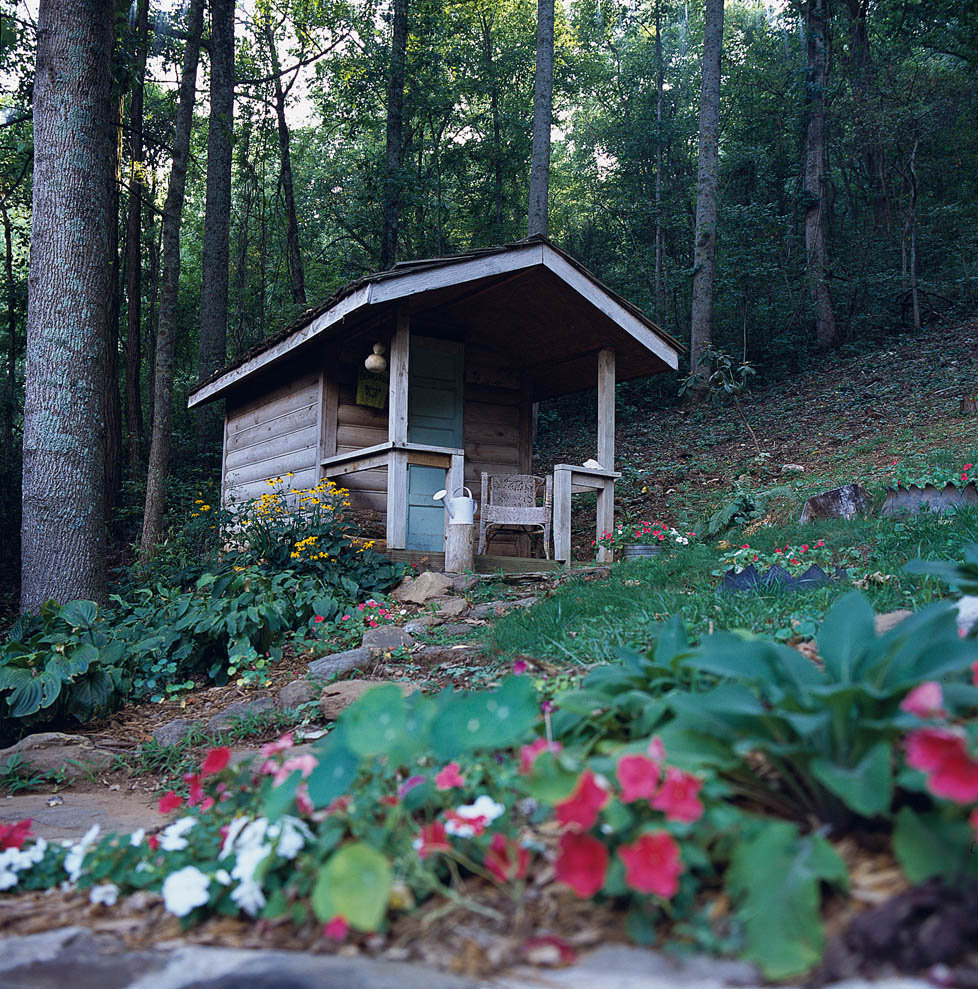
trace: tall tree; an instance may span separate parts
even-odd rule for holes
[[[383,271],[394,266],[397,259],[399,222],[402,193],[403,125],[405,69],[408,27],[408,0],[393,0],[393,17],[391,51],[388,79],[388,93],[386,131],[386,155],[380,266]]]
[[[142,359],[141,331],[142,293],[142,219],[145,182],[143,155],[143,125],[144,81],[147,57],[148,20],[149,0],[139,0],[135,38],[135,52],[129,114],[130,162],[126,254],[127,307],[126,360],[126,406],[128,430],[128,457],[130,468],[134,473],[141,462],[144,432],[140,375]]]
[[[203,0],[192,0],[189,11],[174,134],[173,158],[162,219],[163,249],[163,277],[156,342],[153,416],[140,554],[144,561],[150,558],[161,537],[172,430],[174,364],[177,326],[180,262],[180,224],[184,200],[201,36],[203,24]]]
[[[716,258],[719,157],[719,114],[724,6],[722,0],[705,0],[705,27],[699,126],[699,150],[694,241],[694,263],[691,308],[691,335],[690,351],[691,373],[697,378],[691,390],[694,397],[704,395],[706,384],[700,368],[703,354],[712,344],[713,285]]]
[[[548,235],[549,177],[550,169],[554,49],[554,0],[537,0],[537,48],[534,93],[533,138],[529,191],[528,236]]]
[[[46,599],[106,599],[105,540],[103,517],[104,465],[103,389],[105,365],[105,323],[110,294],[110,266],[106,264],[109,237],[107,209],[113,162],[112,91],[113,5],[102,0],[41,0],[38,13],[37,68],[34,89],[34,175],[29,286],[24,424],[21,610],[36,610]]]
[[[807,0],[806,19],[807,58],[806,75],[806,103],[807,115],[804,182],[806,262],[809,291],[814,309],[816,340],[819,347],[826,348],[838,345],[838,336],[828,282],[828,252],[826,238],[826,213],[828,206],[825,169],[826,147],[826,90],[828,78],[828,49],[827,40],[828,18],[826,0]]]
[[[199,335],[199,380],[203,381],[226,362],[229,282],[229,258],[234,86],[234,0],[210,0],[211,20],[210,56],[211,65],[205,212]],[[218,417],[213,405],[198,412],[198,448],[204,452],[216,438]]]
[[[107,205],[108,239],[108,256],[106,260],[110,268],[110,296],[105,327],[105,346],[106,362],[104,382],[105,466],[104,515],[108,526],[122,486],[122,412],[118,376],[120,297],[119,216],[123,135],[123,102],[121,93],[117,91],[113,95],[113,165]]]

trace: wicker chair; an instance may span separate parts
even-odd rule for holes
[[[553,509],[553,476],[541,477],[521,474],[493,475],[483,472],[481,476],[481,503],[478,554],[485,554],[490,535],[490,528],[513,527],[538,529],[542,532],[545,557],[549,559]],[[542,494],[543,505],[537,505]]]

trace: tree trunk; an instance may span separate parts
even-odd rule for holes
[[[45,600],[106,599],[105,535],[102,510],[104,494],[104,331],[110,292],[109,239],[107,202],[112,174],[112,83],[113,5],[102,0],[41,0],[38,15],[36,75],[33,100],[34,156],[24,418],[21,609],[35,612]]]
[[[7,383],[4,399],[4,449],[12,453],[16,404],[16,358],[17,352],[15,284],[13,266],[12,226],[5,205],[0,202],[0,216],[3,226],[5,253],[4,258],[4,269],[8,342],[7,365],[6,369]]]
[[[537,45],[534,96],[533,139],[529,191],[528,236],[540,235],[547,236],[548,232],[549,179],[550,163],[550,143],[552,119],[553,65],[554,57],[554,0],[537,0]]]
[[[130,170],[126,252],[127,298],[126,371],[126,404],[128,431],[128,458],[130,469],[135,477],[142,457],[144,430],[141,388],[141,372],[142,350],[141,340],[142,208],[144,191],[143,130],[144,78],[146,68],[149,0],[140,0],[136,32],[137,54],[134,69],[130,108]]]
[[[290,136],[285,111],[287,93],[283,87],[275,38],[270,24],[266,24],[266,35],[274,78],[275,103],[280,151],[280,179],[285,201],[287,222],[287,250],[292,298],[295,303],[306,304],[306,297],[293,180],[290,149]]]
[[[209,121],[199,340],[199,382],[204,380],[226,363],[229,280],[229,261],[234,81],[234,0],[210,0],[211,16],[211,43],[210,115]],[[207,405],[198,412],[198,450],[209,458],[217,437],[219,419],[214,405]]]
[[[108,231],[109,235],[108,260],[110,267],[110,296],[105,329],[105,343],[106,363],[104,387],[105,417],[105,483],[104,516],[107,527],[121,490],[122,480],[122,414],[118,375],[120,296],[119,214],[123,133],[123,103],[121,97],[114,103],[115,117],[113,122],[112,145],[113,151],[111,180],[108,192]]]
[[[807,52],[807,124],[805,170],[804,179],[806,260],[809,289],[814,309],[817,345],[823,348],[835,347],[839,341],[827,278],[828,258],[826,238],[826,217],[827,203],[825,177],[826,88],[828,73],[826,0],[808,0],[806,30]]]
[[[704,45],[699,132],[699,151],[694,248],[694,266],[691,307],[690,369],[696,380],[690,391],[693,398],[701,398],[705,393],[706,379],[700,366],[703,354],[712,345],[712,312],[717,233],[718,174],[719,170],[718,140],[723,21],[723,0],[706,0]]]
[[[656,318],[662,323],[664,304],[663,279],[663,260],[664,234],[662,220],[662,177],[663,157],[662,134],[662,117],[664,86],[664,74],[659,3],[657,1],[655,15],[655,46],[657,89],[656,108],[656,132],[655,215],[655,249],[653,295]]]
[[[188,37],[184,51],[174,137],[173,157],[162,221],[163,233],[162,285],[155,360],[153,418],[140,556],[144,561],[150,558],[161,537],[172,428],[172,405],[180,265],[180,224],[185,190],[201,34],[203,25],[203,0],[192,0],[188,16]]]
[[[391,59],[389,73],[386,137],[386,162],[380,264],[382,271],[393,267],[397,260],[399,216],[401,203],[401,170],[403,147],[403,110],[407,33],[408,0],[394,0]]]
[[[503,243],[503,200],[501,122],[498,85],[494,60],[492,29],[494,19],[482,12],[481,17],[486,73],[489,86],[491,120],[493,133],[492,150],[494,223],[493,243]]]
[[[916,209],[918,194],[918,182],[916,168],[916,155],[919,141],[915,140],[908,164],[908,175],[910,196],[908,222],[910,233],[910,257],[909,274],[914,326],[915,331],[919,331],[921,327],[921,317],[918,288],[916,234]]]

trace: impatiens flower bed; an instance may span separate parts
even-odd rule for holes
[[[592,545],[618,551],[626,545],[648,545],[668,547],[685,546],[696,540],[696,532],[681,532],[674,527],[660,521],[649,522],[641,521],[634,523],[621,523],[613,530],[604,532]]]
[[[818,538],[806,543],[778,546],[770,550],[763,550],[746,543],[728,550],[719,558],[717,567],[713,571],[713,576],[722,576],[732,570],[735,575],[751,567],[760,572],[777,567],[794,577],[802,576],[813,566],[819,567],[823,572],[830,575],[853,566],[858,561],[858,552],[849,548],[837,548],[829,546],[824,539]]]

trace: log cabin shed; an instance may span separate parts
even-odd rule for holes
[[[554,559],[569,565],[571,493],[597,491],[597,533],[613,526],[616,382],[676,369],[682,346],[546,238],[536,237],[500,247],[453,256],[406,262],[352,282],[290,326],[201,383],[189,396],[189,408],[223,398],[226,403],[222,473],[222,503],[241,502],[267,491],[266,481],[290,473],[293,488],[311,487],[323,478],[333,478],[351,491],[351,508],[382,523],[388,553],[402,560],[441,552],[448,516],[431,494],[467,484],[478,499],[482,474],[532,474],[533,404],[543,399],[597,388],[597,427],[593,458],[600,467],[558,463],[553,473]],[[528,542],[517,535],[492,541],[494,565],[507,556],[515,570]],[[365,371],[365,359],[381,347],[388,366],[382,375]],[[480,557],[478,569],[493,569]]]

